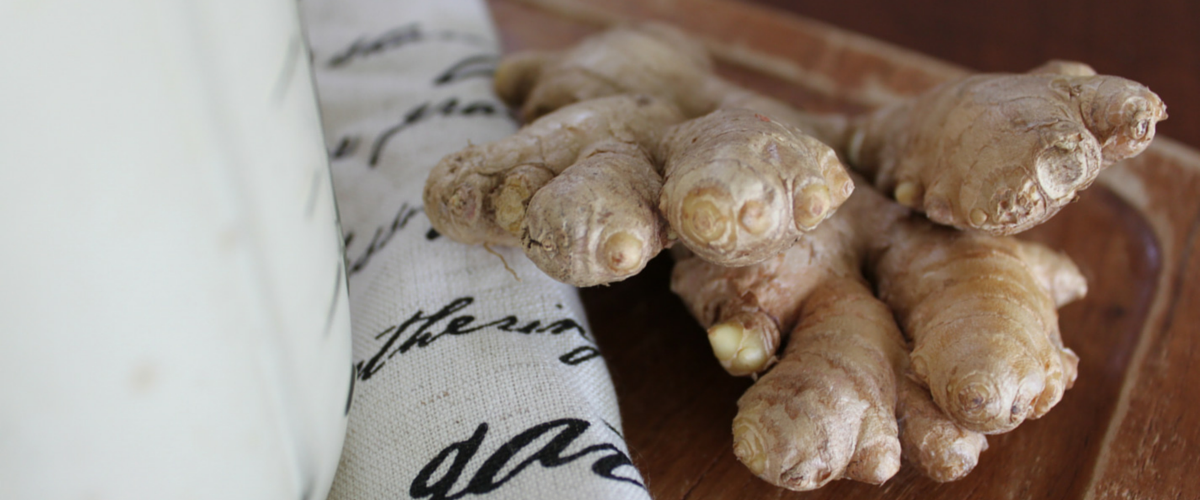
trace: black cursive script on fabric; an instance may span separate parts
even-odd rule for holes
[[[492,116],[501,113],[507,113],[507,108],[502,104],[493,100],[482,100],[461,104],[458,97],[451,97],[439,103],[427,102],[419,105],[407,111],[399,122],[380,133],[373,143],[368,164],[373,169],[378,163],[387,144],[395,135],[408,128],[420,123],[436,117],[457,117]]]
[[[487,47],[491,47],[491,42],[481,37],[472,34],[445,30],[426,32],[417,22],[394,28],[373,37],[359,37],[347,47],[330,58],[327,64],[329,68],[337,68],[357,59],[363,59],[405,46],[428,41],[452,41]]]
[[[339,160],[350,157],[354,154],[357,149],[360,142],[360,138],[351,136],[342,136],[335,148],[329,151],[329,156],[331,161]]]
[[[638,480],[613,473],[620,467],[633,465],[628,455],[611,443],[592,444],[572,453],[567,451],[592,425],[587,421],[573,418],[564,418],[535,425],[513,437],[496,449],[474,472],[465,485],[455,490],[472,458],[477,454],[490,429],[487,423],[481,423],[469,439],[448,445],[420,470],[410,485],[409,494],[413,499],[454,500],[470,494],[481,495],[498,489],[535,463],[546,469],[552,469],[568,465],[585,457],[592,457],[591,473],[604,479],[632,484],[644,489],[644,485]],[[531,444],[548,435],[550,440],[536,450],[527,450]],[[442,469],[447,470],[439,477],[434,476]],[[443,465],[452,458],[448,468]]]
[[[481,77],[490,79],[493,75],[499,58],[493,54],[477,54],[461,59],[453,64],[434,79],[434,84],[438,86],[444,85],[471,78]]]
[[[498,319],[477,322],[476,316],[460,313],[476,301],[475,297],[465,296],[453,300],[428,316],[423,310],[419,310],[402,323],[390,327],[375,335],[376,339],[388,338],[370,359],[359,362],[358,377],[365,382],[379,371],[387,360],[399,354],[404,354],[415,348],[426,348],[444,337],[465,335],[488,329],[512,333],[557,335],[567,332],[575,332],[589,344],[594,343],[583,327],[573,319],[567,317],[550,320],[544,324],[542,320],[523,320],[511,314]],[[581,351],[577,348],[558,359],[565,364],[573,366],[599,356],[599,352],[589,345],[589,350]]]
[[[347,257],[347,276],[351,277],[363,269],[370,261],[374,254],[386,246],[399,231],[407,226],[412,218],[421,212],[421,208],[409,206],[407,202],[402,204],[389,224],[377,227],[374,232],[372,239],[368,242],[367,247],[353,258]],[[344,238],[344,244],[347,248],[347,255],[350,244],[354,241],[355,232],[348,232]]]

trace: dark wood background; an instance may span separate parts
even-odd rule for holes
[[[1158,94],[1168,105],[1169,120],[1158,125],[1160,134],[1200,148],[1200,48],[1200,2],[1193,0],[1111,1],[1066,0],[1062,1],[1016,0],[993,2],[942,0],[746,0],[752,3],[771,6],[859,33],[972,69],[987,72],[1020,72],[1052,59],[1070,59],[1089,63],[1100,73],[1117,75],[1139,81]]]

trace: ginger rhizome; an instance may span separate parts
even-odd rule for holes
[[[752,472],[774,484],[804,491],[842,477],[878,484],[895,475],[903,458],[937,481],[957,480],[973,469],[991,434],[1004,433],[1051,410],[1075,380],[1078,358],[1061,343],[1056,308],[1084,295],[1087,285],[1070,259],[1042,246],[1003,237],[1042,223],[1089,186],[1103,167],[1144,150],[1166,110],[1156,95],[1137,83],[1096,73],[1080,63],[1053,62],[1026,74],[978,75],[945,84],[913,99],[857,117],[808,114],[719,78],[703,46],[667,26],[645,26],[607,31],[566,50],[511,55],[496,69],[497,92],[532,122],[511,138],[449,154],[433,171],[425,189],[425,208],[438,231],[465,243],[519,245],[539,267],[558,280],[585,287],[620,280],[639,272],[651,257],[678,241],[672,286],[704,326],[717,361],[732,374],[760,377],[741,399],[733,425],[735,454]],[[843,161],[866,177],[853,181],[843,169]]]
[[[1154,137],[1156,123],[1166,118],[1163,102],[1143,85],[1118,77],[1097,75],[1090,67],[1077,63],[1051,62],[1026,74],[988,74],[971,76],[933,89],[914,99],[881,109],[851,122],[842,151],[852,166],[870,178],[875,186],[905,205],[923,212],[936,223],[997,234],[1015,234],[1047,219],[1076,198],[1080,190],[1089,187],[1103,168],[1144,151]]]
[[[660,151],[664,167],[664,180],[660,208],[681,241],[692,251],[708,261],[727,266],[740,266],[756,263],[789,248],[804,232],[812,230],[835,211],[851,194],[855,186],[832,149],[795,128],[743,108],[721,109],[673,128],[661,144]]]
[[[671,104],[645,95],[619,95],[572,104],[543,116],[508,138],[448,155],[432,171],[423,194],[426,211],[438,232],[463,243],[521,246],[536,265],[555,279],[582,287],[618,281],[639,272],[650,258],[677,238],[700,256],[722,265],[747,265],[781,252],[834,211],[852,192],[853,184],[832,149],[792,127],[746,109],[722,109],[686,122]]]
[[[497,72],[496,87],[506,101],[521,108],[526,116],[536,116],[573,102],[620,93],[641,92],[672,102],[688,117],[700,116],[718,108],[741,107],[752,109],[794,125],[835,148],[849,166],[866,176],[877,188],[938,223],[998,235],[1016,234],[1047,220],[1093,182],[1102,168],[1142,152],[1153,138],[1156,123],[1166,118],[1164,103],[1144,86],[1116,76],[1101,76],[1084,64],[1054,61],[1025,74],[980,74],[939,86],[915,98],[857,117],[811,115],[716,77],[703,47],[673,28],[653,25],[607,31],[564,51],[524,53],[505,59]]]
[[[1087,285],[1070,259],[1034,243],[935,226],[869,189],[860,189],[827,221],[786,252],[752,267],[726,268],[687,256],[676,264],[671,286],[708,330],[713,352],[732,374],[758,373],[769,368],[739,401],[739,412],[733,424],[736,456],[756,474],[774,484],[798,490],[813,489],[839,477],[880,484],[897,471],[901,454],[934,480],[953,480],[970,472],[987,443],[982,434],[1006,433],[1028,418],[1038,418],[1055,405],[1075,379],[1077,357],[1062,344],[1057,325],[1056,306],[1084,295]],[[791,335],[779,360],[774,355],[784,333]],[[912,342],[911,363],[905,337]]]
[[[431,172],[423,194],[425,210],[437,231],[462,243],[522,246],[530,258],[548,274],[568,283],[583,285],[615,280],[638,271],[667,244],[667,226],[655,210],[662,177],[648,154],[664,131],[683,119],[673,107],[655,99],[619,96],[572,105],[524,127],[515,135],[486,145],[472,146],[444,158]]]

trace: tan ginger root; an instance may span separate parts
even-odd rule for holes
[[[750,374],[769,368],[783,331],[791,334],[781,360],[742,396],[734,426],[735,453],[751,470],[771,483],[794,489],[811,489],[842,477],[879,484],[895,472],[899,452],[931,478],[942,481],[960,478],[972,469],[987,443],[982,434],[1008,431],[1027,418],[1041,417],[1074,381],[1077,358],[1061,345],[1054,308],[1085,293],[1085,282],[1069,259],[1036,244],[934,226],[869,189],[860,189],[831,218],[782,255],[753,266],[729,269],[689,257],[678,262],[671,285],[708,329],[714,353],[732,374]],[[896,320],[913,343],[912,367]],[[883,300],[874,298],[861,270],[870,273]]]
[[[661,144],[660,154],[664,159],[664,181],[660,209],[685,245],[703,259],[726,266],[743,266],[761,261],[790,247],[805,232],[813,229],[833,213],[851,194],[855,186],[831,148],[796,129],[745,109],[733,108],[719,110],[673,128]]]
[[[524,119],[531,120],[570,104],[611,95],[631,93],[651,95],[676,105],[687,118],[699,117],[721,108],[747,108],[796,126],[827,143],[836,146],[829,138],[845,133],[845,120],[839,117],[831,120],[801,112],[787,104],[728,82],[715,74],[712,61],[703,45],[676,28],[659,24],[644,24],[636,27],[619,27],[585,39],[575,46],[561,51],[527,51],[505,56],[496,70],[494,86],[497,93],[507,104],[520,109]]]
[[[1085,64],[1054,61],[1025,74],[989,74],[973,76],[937,87],[912,100],[879,110],[852,123],[843,152],[855,169],[870,177],[877,188],[894,196],[899,203],[924,212],[932,221],[965,229],[976,229],[999,235],[1014,234],[1043,222],[1078,197],[1078,191],[1089,187],[1103,168],[1144,151],[1154,137],[1156,123],[1166,118],[1165,107],[1157,95],[1136,82],[1113,76],[1099,76]]]
[[[857,267],[863,254],[842,218],[836,215],[785,253],[752,267],[722,268],[692,257],[677,263],[672,285],[705,324],[715,324],[709,331],[714,351],[733,374],[754,373],[768,364],[780,340],[779,329],[792,332],[784,356],[742,396],[733,426],[735,455],[758,476],[776,485],[798,490],[814,489],[841,477],[878,484],[890,478],[899,468],[901,453],[895,410],[896,389],[894,368],[906,358],[904,342],[886,306],[876,300]]]
[[[582,286],[618,280],[638,271],[667,244],[667,227],[655,209],[661,187],[661,175],[649,156],[665,129],[683,120],[674,107],[648,97],[618,96],[569,106],[521,129],[517,134],[489,144],[472,146],[444,158],[431,172],[424,191],[424,208],[436,230],[454,240],[470,244],[493,244],[524,247],[528,256],[552,277]]]
[[[425,208],[436,230],[459,242],[522,246],[529,257],[550,276],[573,285],[588,286],[621,280],[640,271],[648,260],[670,243],[665,216],[685,245],[712,261],[726,265],[748,265],[780,252],[834,211],[854,188],[832,149],[793,128],[746,109],[724,109],[685,123],[674,107],[648,96],[621,95],[573,104],[540,118],[509,138],[446,156],[431,172],[424,194]]]
[[[896,416],[900,429],[900,440],[904,458],[929,478],[941,482],[955,481],[964,477],[978,464],[979,454],[988,449],[988,442],[983,434],[966,429],[949,417],[932,401],[929,390],[904,374],[908,373],[906,363],[897,367],[897,389]]]
[[[912,366],[915,377],[929,388],[935,402],[962,426],[981,433],[1008,432],[1027,418],[1039,418],[1057,403],[1076,377],[1077,356],[1063,346],[1057,326],[1057,306],[1085,295],[1086,283],[1069,259],[1034,244],[974,234],[956,235],[952,238],[928,237],[945,231],[928,225],[890,243],[887,252],[874,264],[880,297],[891,306],[900,324],[913,340]]]
[[[569,103],[617,93],[644,92],[675,103],[690,118],[724,107],[748,107],[796,126],[832,146],[852,168],[867,176],[877,188],[938,223],[1000,235],[1014,234],[1044,222],[1091,184],[1102,168],[1141,152],[1152,140],[1157,122],[1166,118],[1164,103],[1144,86],[1119,77],[1098,75],[1085,64],[1054,61],[1025,74],[981,74],[937,87],[916,98],[853,119],[806,114],[776,100],[757,95],[717,77],[702,46],[675,29],[659,25],[619,28],[595,36],[566,51],[516,54],[504,60],[498,70],[495,84],[501,96],[533,117]]]

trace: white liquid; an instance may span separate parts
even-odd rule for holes
[[[327,164],[295,1],[0,0],[0,283],[0,499],[324,498],[341,450],[351,377],[349,323],[340,241]]]

